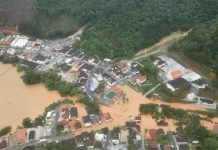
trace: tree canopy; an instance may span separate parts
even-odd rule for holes
[[[80,27],[87,25],[81,41],[78,45],[88,52],[97,54],[113,58],[122,57],[131,57],[137,51],[156,42],[164,36],[174,31],[181,30],[187,30],[199,23],[204,22],[213,18],[218,14],[218,4],[216,0],[60,0],[33,0],[33,14],[31,22],[22,23],[20,26],[21,31],[34,35],[48,38],[63,37],[76,31]]]

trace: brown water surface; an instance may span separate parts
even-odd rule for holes
[[[26,86],[20,78],[21,74],[17,72],[16,68],[11,65],[7,65],[0,63],[0,128],[4,127],[9,125],[13,127],[13,130],[15,130],[17,126],[21,125],[22,123],[23,118],[28,117],[32,118],[32,119],[43,113],[45,107],[61,98],[57,92],[52,92],[48,91],[42,84],[31,86]]]

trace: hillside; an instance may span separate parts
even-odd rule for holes
[[[172,51],[176,51],[184,53],[187,56],[193,60],[210,67],[210,68],[216,70],[214,71],[218,72],[218,19],[214,19],[195,26],[189,34],[183,39],[178,43],[171,48]]]
[[[76,31],[80,26],[87,25],[86,29],[79,46],[86,50],[87,52],[101,55],[113,58],[128,57],[132,57],[137,51],[153,44],[163,37],[174,31],[183,30],[187,30],[197,24],[211,19],[218,14],[218,5],[217,0],[139,0],[69,0],[34,0],[33,5],[33,12],[32,21],[21,24],[20,29],[22,32],[38,36],[49,38],[63,37]]]
[[[216,78],[213,77],[212,84],[216,87],[218,88],[218,18],[217,18],[195,26],[189,34],[183,39],[176,44],[171,48],[171,51],[175,51],[175,52],[184,54],[186,56],[190,59],[196,62],[202,66],[202,65],[216,73]]]
[[[32,0],[0,0],[0,26],[3,25],[18,25],[20,22],[29,20],[31,16],[32,6]]]

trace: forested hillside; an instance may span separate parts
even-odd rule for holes
[[[15,25],[23,21],[25,21],[29,20],[31,16],[32,0],[0,0],[0,26],[7,25]]]
[[[165,35],[177,30],[187,30],[197,24],[211,19],[218,14],[218,5],[217,0],[60,0],[34,0],[33,5],[33,14],[32,21],[21,24],[20,28],[23,32],[32,34],[32,35],[50,38],[65,36],[72,33],[80,27],[86,24],[86,29],[79,46],[88,52],[97,54],[113,58],[122,57],[131,57],[135,52],[156,42]]]

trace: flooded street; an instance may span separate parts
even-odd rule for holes
[[[61,98],[57,92],[49,92],[42,84],[31,86],[29,86],[25,85],[20,77],[21,74],[17,72],[16,68],[11,65],[7,65],[0,63],[0,128],[4,127],[9,125],[13,127],[13,131],[14,129],[15,131],[17,126],[22,125],[22,121],[24,117],[29,117],[33,119],[39,115],[43,113],[45,107]]]
[[[56,91],[50,92],[41,84],[30,86],[25,85],[20,77],[21,74],[17,72],[16,68],[11,65],[0,64],[0,119],[0,128],[10,125],[15,131],[17,126],[22,125],[22,121],[25,117],[29,117],[33,119],[39,115],[43,113],[45,107],[57,100],[62,99]],[[106,113],[109,112],[114,121],[108,123],[104,123],[100,125],[94,126],[91,128],[85,128],[84,131],[95,130],[105,127],[113,128],[115,126],[124,125],[129,118],[129,116],[137,116],[139,113],[139,108],[140,104],[152,103],[169,105],[175,108],[181,108],[185,110],[205,110],[205,108],[201,106],[188,104],[174,103],[169,103],[158,100],[153,101],[146,98],[142,95],[136,92],[128,86],[123,86],[125,87],[120,87],[123,92],[126,93],[126,97],[129,98],[129,102],[124,104],[113,105],[109,107],[101,106],[101,110]],[[150,115],[146,115],[142,117],[141,129],[159,128],[154,120]],[[77,109],[78,107],[79,117],[86,115],[85,108],[83,104],[76,103]],[[172,120],[168,120],[169,126],[162,128],[166,131],[171,130],[175,130],[174,121]],[[207,123],[209,128],[212,124]]]

